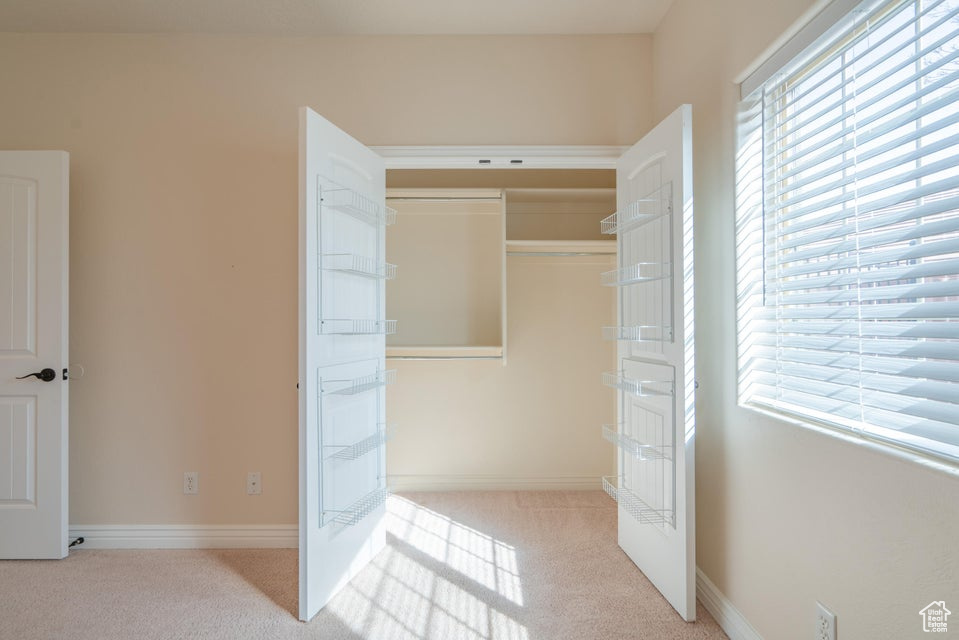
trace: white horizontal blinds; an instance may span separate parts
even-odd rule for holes
[[[762,87],[764,203],[763,305],[750,327],[748,398],[959,460],[959,0],[874,0],[862,4]]]

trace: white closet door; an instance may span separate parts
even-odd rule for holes
[[[385,206],[385,167],[382,158],[308,108],[300,109],[300,146],[299,443],[299,618],[309,620],[385,545],[385,385],[392,381],[393,372],[385,370],[385,335],[393,331],[395,323],[384,320],[385,281],[393,276],[393,267],[385,263],[385,226],[392,221],[393,212]]]
[[[618,476],[604,480],[605,488],[619,503],[618,538],[623,549],[687,622],[695,619],[694,374],[693,367],[693,243],[691,152],[691,107],[683,105],[622,156],[617,165],[617,213],[604,221],[604,232],[617,234],[618,269],[603,275],[604,284],[618,288],[618,326],[606,328],[607,338],[618,340],[617,369],[605,375],[605,383],[618,389],[618,424],[605,427],[604,436],[618,447]]]

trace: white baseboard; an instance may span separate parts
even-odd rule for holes
[[[697,579],[697,598],[715,619],[731,640],[763,640],[757,631],[753,628],[742,614],[710,580],[698,566],[696,571]]]
[[[298,525],[288,525],[69,525],[69,535],[71,539],[84,537],[84,543],[77,549],[199,549],[222,548],[296,548],[298,544]]]
[[[84,542],[80,548],[91,549],[193,549],[216,548],[296,548],[298,544],[298,525],[91,525],[71,524],[68,529],[71,540],[83,536]],[[455,475],[410,475],[406,476],[390,476],[390,491],[517,490],[599,490],[602,486],[600,477],[530,477]]]
[[[388,479],[391,492],[414,491],[526,490],[602,490],[602,477],[584,476],[533,477],[497,475],[395,475],[391,474]]]

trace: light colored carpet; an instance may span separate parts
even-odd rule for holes
[[[61,639],[296,639],[391,640],[410,639],[465,640],[714,639],[727,638],[700,605],[695,623],[685,623],[615,544],[615,505],[601,492],[538,492],[410,493],[390,498],[388,547],[309,624],[297,622],[297,555],[295,550],[96,551],[77,548],[64,561],[0,562],[0,637],[4,640]]]

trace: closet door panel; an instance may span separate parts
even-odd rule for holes
[[[623,155],[617,166],[617,212],[604,222],[604,231],[617,236],[618,270],[604,275],[604,283],[618,288],[618,325],[605,333],[617,342],[618,370],[606,375],[606,383],[618,388],[618,424],[604,434],[618,449],[618,475],[604,484],[619,504],[619,544],[687,622],[695,619],[694,373],[693,368],[693,275],[691,140],[691,108],[684,104]]]
[[[306,107],[300,110],[300,182],[299,429],[300,510],[299,519],[299,618],[309,621],[385,544],[385,424],[385,387],[392,379],[392,372],[385,370],[385,335],[394,331],[394,324],[384,318],[385,282],[391,271],[385,261],[385,228],[394,215],[385,205],[385,168],[382,158]]]

